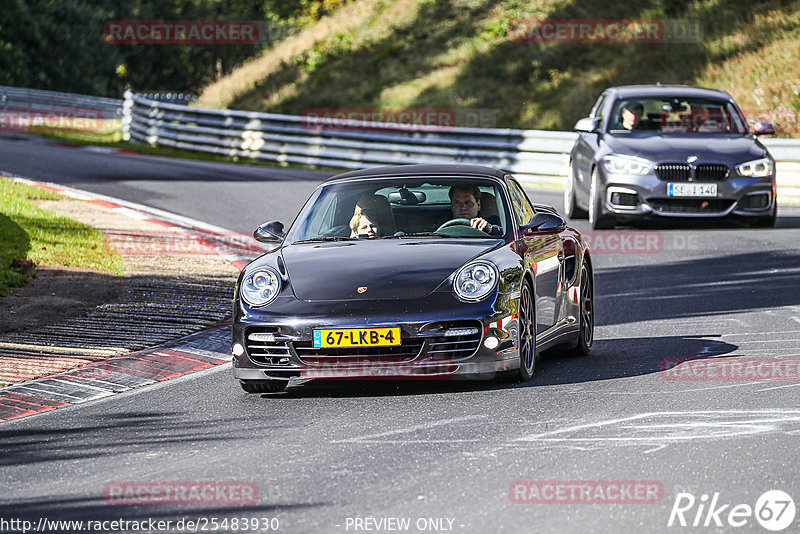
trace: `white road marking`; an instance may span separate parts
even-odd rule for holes
[[[490,415],[471,415],[419,424],[394,430],[341,440],[335,440],[331,443],[350,443],[369,442],[378,438],[386,437],[428,429],[455,423],[488,418]],[[457,440],[433,440],[430,442],[448,442]],[[419,442],[427,442],[427,440],[423,440]],[[467,440],[470,441],[481,441],[479,440]]]
[[[717,411],[673,412],[655,412],[571,426],[561,429],[524,436],[512,441],[552,445],[615,446],[648,445],[653,446],[645,452],[655,452],[659,446],[690,441],[742,437],[778,432],[786,433],[800,431],[800,410],[762,410],[750,411],[723,410]]]

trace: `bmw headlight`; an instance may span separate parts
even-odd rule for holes
[[[631,156],[625,156],[607,155],[602,160],[602,164],[607,172],[617,174],[622,174],[645,175],[649,173],[652,167],[652,163],[644,159]]]
[[[241,295],[247,304],[254,307],[259,307],[267,305],[275,299],[279,293],[281,288],[280,278],[275,270],[269,268],[260,268],[246,274],[242,281],[241,288]]]
[[[477,261],[469,264],[459,270],[454,279],[454,290],[459,299],[466,301],[473,302],[481,300],[491,293],[497,284],[498,276],[496,267],[493,264],[486,261]]]
[[[741,176],[752,177],[762,177],[771,176],[773,173],[773,163],[768,157],[745,162],[736,166],[736,170]]]

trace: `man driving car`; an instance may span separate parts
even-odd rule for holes
[[[498,236],[502,235],[499,217],[495,216],[491,216],[487,220],[480,216],[482,194],[479,188],[475,186],[463,185],[457,185],[450,188],[449,194],[451,202],[451,209],[453,218],[469,219],[471,227],[478,229],[492,236]]]

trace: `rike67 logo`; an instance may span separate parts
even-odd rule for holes
[[[735,504],[722,500],[720,492],[715,492],[712,497],[705,493],[698,499],[692,493],[680,492],[676,497],[666,526],[697,527],[723,527],[727,530],[741,527],[750,523],[754,517],[761,527],[774,532],[781,531],[792,525],[796,514],[796,506],[791,496],[782,490],[770,490],[762,494],[756,501],[754,507],[743,503]]]

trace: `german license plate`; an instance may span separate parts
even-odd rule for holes
[[[667,186],[668,192],[668,196],[673,197],[717,197],[717,184],[713,183],[708,184],[692,183],[668,183]]]
[[[392,346],[401,344],[400,327],[390,327],[388,328],[359,328],[337,329],[317,329],[313,330],[313,346],[318,348],[325,347],[348,347],[371,346]]]

